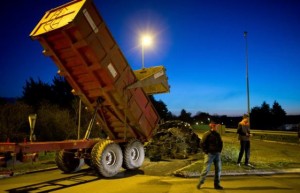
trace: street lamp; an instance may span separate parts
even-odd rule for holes
[[[246,46],[246,81],[247,97],[247,106],[248,116],[250,117],[250,104],[249,89],[249,85],[248,70],[248,46],[247,35],[248,31],[247,33],[245,30],[244,35]],[[249,119],[249,126],[250,124],[250,118]]]
[[[141,39],[142,51],[142,68],[143,68],[145,67],[144,62],[144,50],[146,46],[150,46],[152,43],[152,37],[149,35],[144,35],[144,37],[143,35]]]

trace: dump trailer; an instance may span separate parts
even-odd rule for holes
[[[58,68],[58,73],[65,78],[72,88],[72,93],[78,96],[88,108],[94,110],[93,117],[83,139],[46,142],[0,143],[0,152],[10,153],[14,155],[20,153],[29,153],[43,151],[57,151],[56,162],[58,168],[67,173],[73,172],[79,169],[83,160],[88,165],[95,169],[98,174],[105,177],[111,177],[117,174],[121,167],[128,169],[137,169],[142,165],[145,155],[143,143],[148,141],[159,124],[160,118],[148,96],[150,94],[170,92],[167,80],[166,71],[162,65],[133,71],[121,51],[92,0],[75,0],[68,3],[47,11],[43,17],[30,34],[31,38],[40,42],[43,48],[43,54],[51,58]],[[104,139],[90,139],[91,126],[97,121],[108,136]]]

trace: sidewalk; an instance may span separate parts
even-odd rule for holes
[[[222,170],[222,176],[235,176],[254,175],[270,175],[279,174],[296,173],[300,173],[300,168],[288,168],[286,169],[247,169],[240,171],[242,170]],[[194,162],[193,164],[186,166],[180,169],[173,172],[173,175],[179,177],[189,178],[200,177],[200,171],[184,171],[184,170],[192,165],[197,163],[198,162]],[[214,172],[212,168],[211,170],[208,174],[208,176],[214,176]]]
[[[270,175],[279,174],[296,173],[300,173],[300,168],[294,168],[292,169],[285,169],[267,170],[250,170],[242,172],[238,171],[222,171],[222,176],[236,176],[255,175]],[[176,171],[175,173],[174,171],[174,176],[188,178],[200,177],[200,172],[194,172],[180,171]],[[214,176],[214,171],[210,171],[208,175],[209,176]]]

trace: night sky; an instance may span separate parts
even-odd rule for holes
[[[154,95],[156,99],[164,102],[172,113],[178,115],[182,109],[192,113],[205,112],[215,115],[239,116],[247,112],[246,77],[246,42],[244,36],[244,31],[248,31],[248,52],[250,96],[250,107],[260,106],[264,101],[272,107],[274,100],[278,102],[289,115],[300,114],[300,1],[296,0],[135,0],[94,0],[99,11],[131,67],[135,70],[142,67],[140,36],[143,33],[151,33],[154,38],[153,46],[145,49],[145,67],[164,65],[167,70],[171,93]],[[1,2],[1,10],[0,14],[1,22],[0,87],[0,97],[16,97],[21,96],[25,83],[30,77],[51,84],[58,69],[51,59],[42,55],[42,48],[38,41],[31,40],[29,35],[46,11],[69,1],[66,0],[7,0]]]

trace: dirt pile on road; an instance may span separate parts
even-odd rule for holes
[[[180,121],[169,121],[160,125],[156,132],[153,136],[151,140],[147,143],[145,147],[146,151],[146,156],[152,161],[159,161],[165,158],[178,159],[186,159],[190,155],[197,153],[199,151],[200,143],[200,139],[197,134],[194,133],[191,127],[188,123]]]

